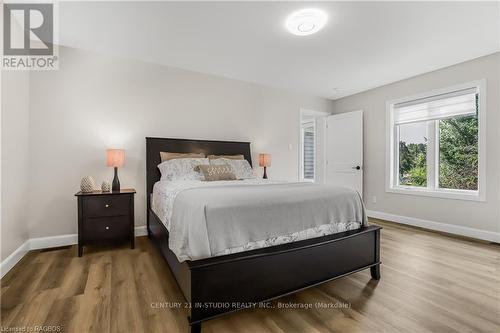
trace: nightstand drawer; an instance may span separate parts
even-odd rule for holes
[[[90,218],[85,220],[83,224],[83,231],[85,236],[85,242],[90,242],[104,240],[113,240],[128,239],[130,232],[130,222],[128,216],[116,216],[118,217],[94,218]]]
[[[130,207],[130,195],[108,195],[104,197],[102,196],[90,196],[84,198],[83,213],[85,217],[98,217],[117,216],[128,215]]]

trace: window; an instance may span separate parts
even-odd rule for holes
[[[400,185],[422,187],[427,187],[427,124],[424,122],[419,122],[417,123],[412,123],[399,125],[398,129],[399,133],[399,138],[398,142],[399,150],[399,166],[398,179]]]
[[[388,158],[387,191],[459,199],[484,200],[485,169],[484,164],[484,147],[485,129],[481,120],[484,109],[479,102],[484,98],[484,81],[473,84],[465,85],[412,98],[388,102]]]
[[[315,149],[316,151],[315,143],[315,124],[314,119],[313,121],[303,122],[301,128],[301,151],[302,149],[301,157],[301,180],[314,182],[315,178]]]

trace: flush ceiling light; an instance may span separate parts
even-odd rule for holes
[[[291,14],[287,19],[285,24],[288,31],[293,34],[299,36],[305,36],[313,34],[317,32],[322,29],[325,25],[327,21],[327,15],[324,11],[317,9],[312,8],[308,8],[297,11]]]

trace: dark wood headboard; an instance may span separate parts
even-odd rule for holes
[[[250,142],[219,141],[199,140],[188,139],[158,138],[146,137],[146,176],[147,196],[148,208],[150,207],[149,202],[154,185],[160,178],[160,172],[157,167],[160,163],[160,151],[166,152],[185,153],[193,152],[196,153],[203,153],[207,156],[212,154],[217,155],[230,155],[243,154],[246,160],[252,165],[250,147]]]

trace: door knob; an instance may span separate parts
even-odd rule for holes
[[[352,167],[352,169],[359,170],[362,168],[359,166],[354,166],[356,167]]]

